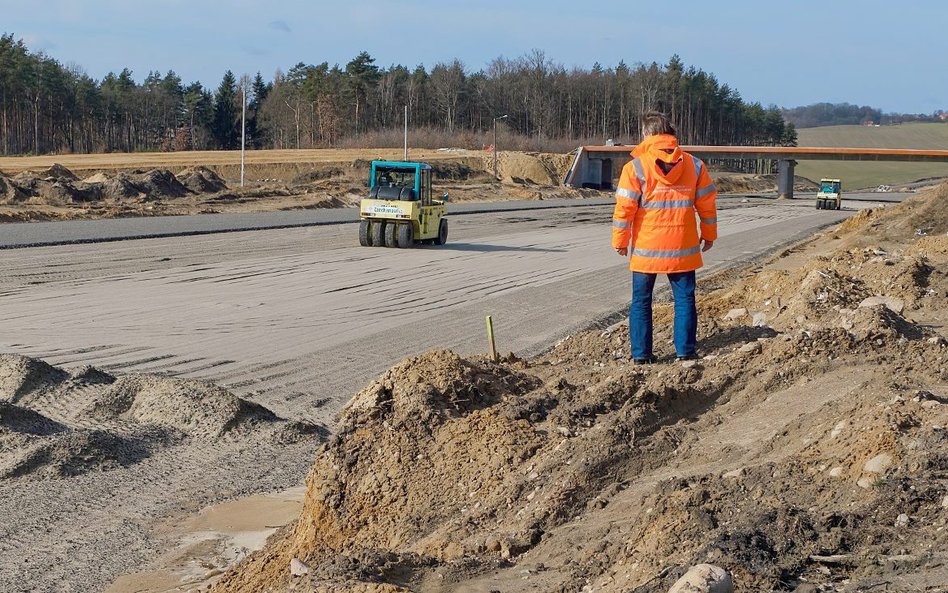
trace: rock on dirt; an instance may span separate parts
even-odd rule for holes
[[[307,575],[310,571],[308,566],[297,558],[294,557],[291,561],[290,566],[290,571],[292,575],[297,577]]]
[[[667,593],[733,593],[735,587],[731,576],[724,568],[708,564],[700,564],[691,568],[669,589]]]
[[[885,306],[895,313],[900,315],[903,311],[905,306],[904,300],[898,298],[887,296],[871,296],[861,301],[858,306],[861,308],[881,306]]]
[[[886,453],[882,453],[867,461],[862,470],[867,473],[880,474],[884,474],[888,468],[893,464],[892,456]]]

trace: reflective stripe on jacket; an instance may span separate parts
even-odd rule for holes
[[[634,271],[652,273],[670,273],[696,270],[703,265],[700,249],[700,238],[713,242],[717,238],[716,201],[717,191],[704,163],[699,159],[681,150],[670,136],[653,137],[646,139],[652,143],[652,150],[637,150],[632,154],[635,158],[624,167],[619,180],[613,219],[612,244],[614,248],[628,247],[631,251],[630,268]],[[671,170],[666,174],[658,160],[664,161]],[[655,156],[655,144],[663,151]]]

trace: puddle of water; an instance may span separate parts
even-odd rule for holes
[[[191,516],[168,519],[156,529],[157,536],[176,542],[174,548],[146,567],[149,569],[121,576],[104,593],[171,593],[197,591],[210,583],[229,566],[251,552],[261,549],[268,538],[281,527],[295,520],[301,511],[305,485],[277,493],[252,496],[210,506]]]

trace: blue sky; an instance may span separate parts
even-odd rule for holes
[[[948,77],[946,73],[948,2],[929,0],[884,1],[831,0],[704,2],[533,0],[407,0],[386,2],[379,0],[257,0],[0,0],[0,32],[11,33],[65,63],[75,63],[95,78],[128,65],[140,81],[149,70],[175,70],[186,82],[198,80],[215,87],[226,68],[238,74],[261,71],[268,79],[277,68],[285,70],[297,62],[344,64],[364,48],[382,64],[432,64],[458,57],[470,69],[480,69],[496,56],[517,57],[535,48],[544,50],[549,58],[566,66],[664,61],[675,52],[688,64],[701,67],[739,90],[746,99],[786,106],[822,101],[868,104],[888,111],[919,112],[948,109]]]

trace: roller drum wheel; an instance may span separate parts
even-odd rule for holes
[[[398,248],[410,248],[413,244],[413,233],[412,224],[410,223],[402,223],[397,225],[396,238]]]
[[[400,226],[393,222],[388,222],[385,227],[384,236],[384,244],[386,247],[393,248],[397,247],[397,236],[396,238],[397,227]]]
[[[376,220],[371,222],[371,230],[370,234],[371,244],[374,246],[384,246],[385,230],[386,225],[385,221]]]
[[[359,242],[361,246],[371,246],[372,244],[370,232],[371,228],[370,220],[363,220],[360,222],[359,233]]]
[[[439,230],[437,238],[435,240],[435,245],[445,245],[447,241],[448,235],[448,223],[447,219],[442,218],[439,225]]]

